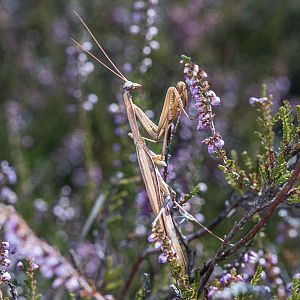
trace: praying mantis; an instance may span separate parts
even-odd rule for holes
[[[182,245],[177,234],[170,210],[167,204],[172,200],[176,205],[184,216],[197,223],[215,237],[222,241],[224,241],[216,236],[181,207],[176,201],[176,193],[165,181],[159,171],[158,166],[167,166],[167,150],[170,132],[172,131],[172,125],[176,118],[178,122],[182,112],[188,117],[184,109],[188,101],[188,95],[186,86],[184,82],[179,81],[175,87],[169,87],[166,94],[160,118],[157,125],[149,119],[145,113],[136,105],[133,102],[133,92],[142,88],[141,84],[129,81],[121,72],[109,57],[82,18],[75,11],[74,13],[88,32],[102,53],[111,65],[111,67],[104,63],[98,58],[74,39],[70,39],[81,48],[85,52],[93,58],[104,67],[125,82],[123,86],[123,100],[127,115],[131,131],[129,135],[132,139],[135,145],[138,163],[148,197],[153,211],[156,217],[152,225],[154,227],[158,224],[165,237],[169,239],[176,254],[176,259],[177,265],[181,267],[182,273],[186,272],[186,260]],[[161,154],[155,154],[147,146],[146,141],[157,143],[162,140],[162,147]],[[151,138],[143,137],[140,132],[137,120],[144,128]]]
[[[77,17],[86,29],[112,67],[109,67],[79,43],[72,39],[83,51],[87,53],[103,66],[125,82],[123,86],[123,99],[131,131],[130,135],[135,145],[138,163],[152,209],[157,218],[153,225],[158,222],[163,233],[171,242],[176,254],[177,263],[185,273],[186,265],[186,261],[183,249],[176,232],[175,226],[168,207],[165,202],[170,199],[175,200],[176,193],[167,185],[159,171],[158,166],[166,166],[165,159],[168,133],[171,125],[177,116],[180,115],[188,101],[188,96],[185,83],[180,82],[174,87],[170,87],[167,91],[158,125],[152,122],[140,108],[133,103],[133,98],[132,93],[142,87],[141,84],[129,81],[121,72],[112,61],[81,17],[75,12]],[[162,152],[158,156],[150,150],[146,144],[146,140],[157,142],[163,140]],[[141,134],[139,129],[137,119],[152,139],[144,138]]]

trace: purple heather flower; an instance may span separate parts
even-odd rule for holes
[[[14,192],[9,188],[4,186],[1,190],[0,195],[1,198],[5,201],[11,204],[12,204],[16,203],[17,199],[16,193]]]
[[[214,286],[211,286],[209,289],[209,291],[207,295],[208,298],[212,298],[212,297],[218,290],[218,288]]]
[[[62,277],[58,277],[53,281],[52,286],[52,288],[56,289],[57,288],[62,285],[65,281],[66,280]]]
[[[216,97],[213,97],[209,100],[211,100],[211,104],[215,106],[218,105],[220,105],[221,100],[220,99],[217,95]]]
[[[202,130],[206,128],[207,126],[207,124],[203,123],[200,119],[197,126],[197,130]]]
[[[30,228],[26,224],[24,220],[14,211],[8,207],[4,207],[1,212],[2,219],[0,221],[0,225],[4,225],[5,234],[13,245],[14,243],[18,250],[18,257],[21,259],[27,258],[35,262],[30,267],[35,270],[38,264],[41,266],[41,271],[42,275],[48,278],[54,275],[56,277],[53,286],[56,287],[63,284],[70,290],[77,289],[81,284],[81,276],[65,258],[55,249],[45,242],[38,239]],[[82,287],[83,290],[93,289],[86,282]],[[8,280],[10,275],[6,275],[3,279]],[[3,252],[9,250],[1,250]]]
[[[187,78],[185,81],[188,86],[194,85],[196,82],[195,80]]]
[[[217,97],[216,96],[216,95],[214,91],[210,90],[206,93],[209,98]]]
[[[193,76],[197,76],[200,69],[198,65],[196,64],[194,64],[193,71]]]
[[[211,154],[215,151],[215,146],[211,144],[209,144],[208,147],[208,153]]]
[[[259,264],[262,266],[265,266],[267,262],[265,258],[263,257],[262,256],[259,260]]]
[[[0,255],[0,256],[4,258],[8,257],[9,253],[9,251],[7,250],[1,250]]]
[[[271,264],[277,264],[278,262],[278,258],[276,254],[270,254],[268,258]]]
[[[208,146],[208,150],[209,154],[211,154],[218,149],[215,148],[222,148],[224,145],[224,141],[218,133],[215,133],[213,122],[213,116],[211,105],[220,105],[221,101],[214,91],[209,90],[209,86],[208,82],[204,78],[208,76],[205,71],[201,70],[199,66],[191,62],[190,60],[183,59],[181,63],[184,63],[184,78],[189,89],[191,94],[195,101],[195,106],[199,113],[199,120],[197,126],[197,130],[203,130],[210,126],[213,134],[214,135],[201,142]]]
[[[11,276],[8,272],[4,272],[0,277],[0,281],[5,282],[7,282],[11,280]]]
[[[215,141],[215,146],[218,148],[222,148],[224,145],[224,140],[220,138],[219,139]]]
[[[4,259],[0,259],[2,260],[0,261],[2,266],[4,267],[8,267],[10,265],[11,261],[7,258],[2,258]]]
[[[38,269],[39,267],[40,266],[32,262],[30,265],[30,268],[34,271]]]
[[[20,271],[23,271],[24,269],[24,265],[22,261],[19,261],[16,266]]]
[[[232,275],[230,273],[226,273],[225,275],[221,277],[219,281],[223,284],[226,285],[229,283],[232,278]]]
[[[166,263],[168,259],[168,254],[163,252],[164,253],[161,253],[158,257],[158,262],[162,264]]]
[[[257,103],[264,104],[268,102],[270,100],[266,97],[256,98],[257,97],[253,97],[249,98],[249,103],[251,106],[255,106]]]
[[[157,249],[161,248],[163,246],[163,242],[160,240],[158,241],[156,241],[154,245],[154,248]]]
[[[253,106],[258,102],[258,98],[254,97],[250,97],[252,98],[249,98],[249,103],[252,107]]]
[[[6,177],[9,184],[15,184],[17,180],[16,174],[14,170],[9,164],[7,161],[2,161],[0,165],[0,174],[2,174]]]
[[[71,291],[75,291],[79,289],[80,287],[79,283],[77,278],[73,276],[74,277],[72,277],[66,281],[65,285],[68,290]]]
[[[185,67],[184,70],[184,74],[187,74],[189,72],[190,68],[189,67]]]
[[[193,96],[197,95],[199,92],[199,90],[197,86],[195,87],[191,87],[191,92]]]
[[[237,276],[236,274],[235,281],[244,282],[245,282],[245,280],[242,275],[238,274]]]
[[[10,242],[1,242],[1,244],[0,249],[3,250],[9,250],[9,246],[10,248],[9,243]]]
[[[297,274],[294,274],[293,278],[300,280],[300,273],[295,273]]]
[[[280,274],[281,270],[278,266],[274,266],[271,270],[271,274],[275,276],[279,274]]]
[[[157,234],[153,233],[148,237],[148,242],[153,243],[156,241],[156,235]]]
[[[208,98],[209,98],[211,104],[214,105],[219,105],[221,101],[219,97],[217,96],[216,96],[215,92],[214,92],[211,90],[206,93]]]
[[[249,251],[248,255],[248,259],[250,263],[254,263],[253,264],[257,262],[259,257],[257,253],[251,250],[252,251]]]
[[[198,130],[202,130],[206,128],[209,124],[209,114],[205,114],[203,113],[199,115],[199,121],[197,127]]]
[[[261,97],[263,98],[259,98],[259,102],[262,104],[266,103],[267,101],[268,103],[268,98],[266,97]]]

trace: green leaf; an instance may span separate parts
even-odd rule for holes
[[[143,276],[143,284],[139,291],[136,293],[135,300],[145,300],[147,297],[151,292],[151,286],[150,275],[148,273],[144,273]]]
[[[261,275],[263,270],[261,265],[258,265],[256,269],[255,273],[252,278],[250,284],[253,285],[258,285],[261,278]]]
[[[295,278],[293,279],[292,296],[287,299],[289,300],[300,300],[300,284],[299,279]]]
[[[294,119],[294,118],[291,106],[289,102],[288,101],[284,101],[284,105],[283,106],[279,108],[279,111],[280,119],[282,123],[282,127],[283,143],[285,146],[286,147],[292,140],[294,136],[295,132],[295,127],[293,123]]]
[[[186,63],[190,63],[191,62],[191,58],[187,56],[182,54],[181,57],[181,61],[180,62],[185,64]]]

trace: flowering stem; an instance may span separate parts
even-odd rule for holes
[[[202,293],[216,265],[222,260],[234,253],[243,246],[253,239],[256,235],[266,223],[276,208],[283,202],[287,199],[288,193],[292,188],[297,178],[300,173],[300,161],[299,157],[295,167],[293,173],[288,181],[281,190],[276,196],[273,201],[268,201],[267,203],[263,203],[254,208],[247,211],[244,215],[242,219],[234,225],[230,232],[224,239],[224,243],[222,244],[214,258],[207,264],[202,272],[203,276],[200,283],[198,291],[198,296]],[[252,216],[265,208],[268,208],[266,212],[263,215],[260,221],[238,242],[225,251],[233,237],[241,230],[243,226]],[[256,202],[259,204],[259,200]]]

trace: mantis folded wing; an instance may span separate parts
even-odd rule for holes
[[[136,152],[141,173],[149,199],[153,212],[157,215],[159,214],[164,204],[164,199],[170,197],[175,197],[174,193],[164,181],[158,170],[156,165],[152,159],[152,155],[140,133],[138,128],[134,106],[132,102],[132,90],[134,90],[134,84],[130,82],[126,82],[124,86],[123,98],[130,126],[133,136],[133,140],[136,147]],[[160,227],[164,233],[171,241],[177,257],[178,264],[185,270],[186,266],[185,258],[183,250],[178,238],[170,212],[168,208],[167,208],[162,211],[159,221]]]

